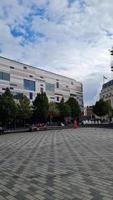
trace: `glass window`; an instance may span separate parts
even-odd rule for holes
[[[28,80],[24,79],[24,89],[28,90],[35,91],[35,81]]]
[[[46,83],[46,91],[54,92],[55,88],[55,85],[50,83]]]
[[[13,92],[12,92],[14,99],[18,100],[22,99],[23,95],[23,93]]]
[[[33,93],[31,92],[30,91],[29,96],[30,100],[34,99],[33,98]]]
[[[17,87],[17,84],[10,83],[12,84],[9,85]]]
[[[57,101],[59,101],[59,97],[57,95]]]
[[[2,81],[2,72],[0,72],[0,78]]]
[[[11,87],[9,88],[12,90],[15,88]]]
[[[3,72],[3,80],[10,81],[10,74],[6,73]]]
[[[3,80],[10,81],[10,74],[9,73],[1,72],[0,73],[0,79]]]
[[[43,87],[40,87],[40,93],[43,93],[44,91]]]
[[[12,66],[10,66],[10,69],[14,69],[14,67]]]
[[[49,98],[54,100],[56,98],[53,97],[51,97]]]
[[[59,88],[59,82],[56,82],[56,88]]]

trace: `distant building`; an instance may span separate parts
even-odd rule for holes
[[[93,106],[88,106],[84,108],[84,115],[87,119],[91,119],[94,118],[95,114],[93,112]]]
[[[100,94],[100,98],[102,98],[106,101],[108,101],[111,105],[113,109],[113,80],[108,81],[107,83],[103,84],[102,89]]]
[[[112,107],[113,109],[113,79],[103,84],[102,89],[100,93],[100,98],[103,98],[104,101],[108,101]],[[113,46],[111,50],[110,49],[111,61],[111,73],[113,73]]]
[[[63,97],[65,101],[67,101],[69,97],[74,97],[78,102],[80,106],[82,111],[83,111],[83,88],[82,83],[79,82],[73,79],[60,75],[50,72],[25,64],[9,59],[2,57],[0,57],[0,93],[3,93],[7,87],[10,89],[15,99],[20,99],[23,94],[27,96],[30,100],[32,102],[35,98],[37,93],[46,92],[49,101],[60,102],[61,98]]]

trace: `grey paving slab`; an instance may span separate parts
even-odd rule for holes
[[[56,130],[28,133],[24,133],[1,135],[0,138],[0,200],[62,200],[113,200],[113,130],[107,129],[82,128],[80,129]]]

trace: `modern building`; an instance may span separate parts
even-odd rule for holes
[[[0,93],[3,93],[6,88],[8,87],[11,91],[15,99],[20,99],[23,94],[27,96],[31,101],[32,102],[35,98],[37,93],[46,92],[46,93],[48,97],[49,101],[60,102],[63,96],[65,101],[67,101],[70,96],[76,98],[82,110],[83,110],[83,88],[82,83],[79,82],[73,79],[60,75],[50,72],[25,64],[6,58],[2,57],[0,57]]]
[[[108,81],[107,83],[103,84],[102,89],[100,94],[100,98],[102,98],[106,101],[108,101],[111,105],[113,109],[113,80]]]

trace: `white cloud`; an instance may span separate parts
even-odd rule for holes
[[[110,58],[108,50],[112,46],[113,36],[113,0],[104,0],[100,2],[99,0],[85,0],[83,5],[80,0],[73,1],[69,6],[69,0],[38,0],[40,1],[34,0],[29,1],[25,0],[1,0],[0,3],[0,50],[2,51],[2,55],[16,59],[55,72],[59,72],[61,74],[83,81],[85,94],[85,104],[90,104],[94,102],[98,96],[101,87],[103,74],[110,76]],[[10,27],[15,28],[22,33],[21,36],[16,37],[12,35]],[[42,9],[43,15],[36,15],[37,8]],[[29,17],[29,20],[28,20],[24,17]],[[27,31],[31,31],[30,35]],[[27,39],[25,35],[29,35]],[[29,39],[33,36],[33,40]]]

